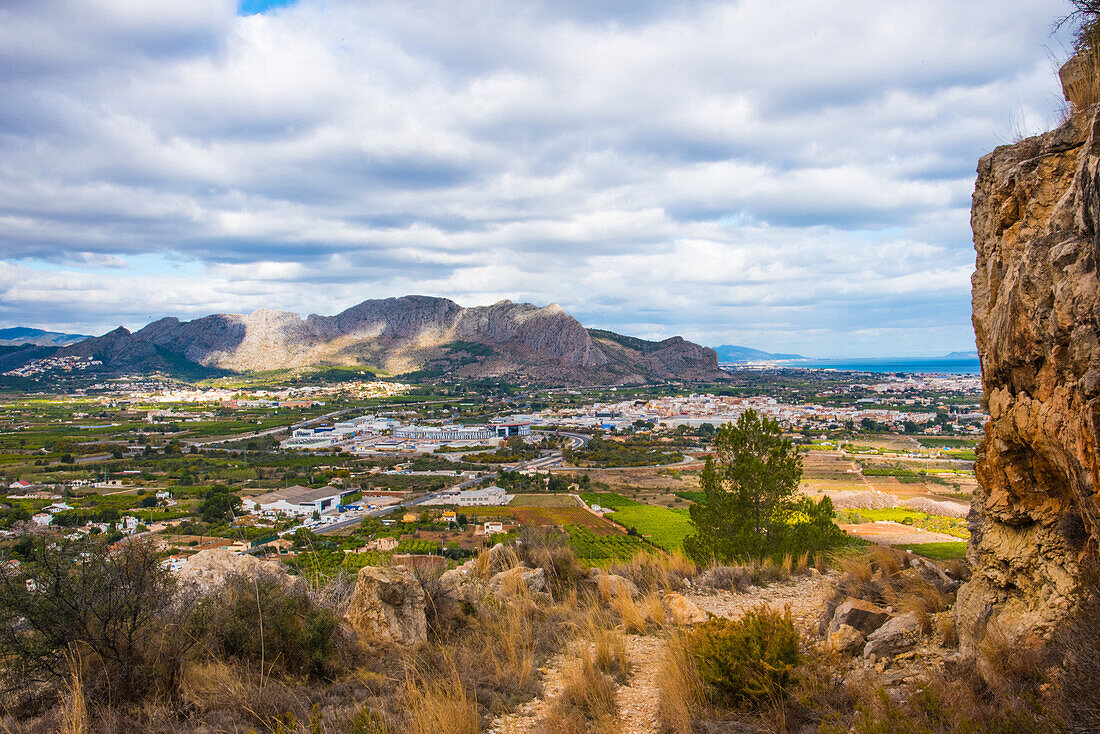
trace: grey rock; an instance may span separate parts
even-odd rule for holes
[[[834,633],[842,626],[847,625],[859,631],[865,635],[872,633],[891,618],[889,612],[881,607],[865,600],[850,597],[835,610],[828,629],[828,633]]]
[[[889,657],[913,646],[921,639],[921,625],[920,621],[915,613],[911,612],[891,619],[869,635],[863,653],[864,657],[873,658]]]

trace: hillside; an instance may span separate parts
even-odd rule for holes
[[[739,363],[761,361],[771,361],[804,359],[803,355],[798,354],[772,353],[748,347],[731,345],[722,345],[714,348],[721,363]]]
[[[215,314],[185,322],[173,317],[160,319],[133,333],[121,327],[107,334],[56,351],[54,355],[99,359],[104,372],[164,372],[194,375],[219,371],[244,372],[328,366],[360,366],[382,375],[402,375],[421,380],[465,379],[500,379],[562,384],[637,384],[675,379],[693,381],[723,379],[714,351],[674,336],[658,343],[586,328],[556,304],[542,307],[505,300],[489,306],[465,308],[447,299],[424,296],[365,301],[333,316],[310,315],[305,319],[294,313],[262,309],[249,314]],[[17,361],[17,354],[7,355],[8,365]],[[41,358],[41,354],[26,350],[29,358]]]
[[[0,330],[0,346],[16,346],[24,344],[38,346],[67,346],[88,338],[88,335],[53,332],[35,328],[23,327],[8,327]]]

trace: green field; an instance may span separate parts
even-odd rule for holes
[[[934,560],[942,560],[965,559],[967,542],[943,542],[912,544],[902,544],[897,547]]]
[[[618,509],[624,507],[641,504],[636,501],[616,493],[604,492],[587,492],[580,494],[581,499],[590,506],[594,504],[610,509]]]
[[[941,533],[965,539],[970,537],[966,519],[937,515],[933,515],[901,507],[892,508],[843,510],[836,513],[838,522],[854,524],[881,521],[891,521],[914,526],[928,531]]]
[[[686,510],[637,504],[621,508],[606,516],[628,529],[633,527],[642,536],[655,545],[667,551],[682,550],[684,537],[694,534],[695,530]]]
[[[617,534],[605,535],[597,535],[588,528],[577,525],[570,525],[566,527],[570,539],[570,545],[577,557],[588,563],[597,565],[616,560],[628,560],[647,547],[640,539],[634,536]]]
[[[655,545],[667,551],[681,550],[684,538],[695,533],[687,509],[674,509],[643,504],[616,493],[582,493],[580,498],[590,505],[594,504],[613,510],[604,516],[629,529],[633,528],[644,538]]]

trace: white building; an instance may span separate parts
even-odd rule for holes
[[[322,513],[333,511],[339,506],[340,499],[354,490],[347,490],[329,486],[313,489],[299,485],[295,485],[252,498],[244,498],[242,502],[244,509],[267,515],[309,516],[315,512]]]
[[[410,425],[394,428],[393,435],[394,439],[411,440],[440,441],[479,441],[490,440],[497,437],[495,431],[483,425],[479,426],[474,425],[468,426],[451,425],[447,426],[421,426]]]
[[[454,504],[464,507],[481,506],[494,506],[505,505],[511,499],[502,488],[495,485],[476,489],[460,491],[454,498]]]

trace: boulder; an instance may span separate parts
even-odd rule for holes
[[[672,592],[665,595],[664,601],[674,622],[679,625],[690,625],[705,622],[709,616],[702,609],[679,593]]]
[[[894,617],[869,635],[862,655],[867,658],[875,657],[892,656],[916,644],[920,639],[922,632],[920,620],[915,613],[909,613]]]
[[[861,599],[850,597],[835,610],[828,629],[829,634],[836,632],[841,626],[847,625],[866,635],[871,633],[887,622],[890,616],[888,611],[879,606]]]
[[[443,594],[456,601],[463,602],[475,603],[481,600],[487,592],[486,584],[474,573],[471,562],[467,562],[461,566],[444,572],[439,581]]]
[[[610,574],[599,569],[594,568],[589,571],[588,580],[595,583],[602,593],[606,593],[610,596],[628,595],[636,599],[640,594],[636,585],[630,580],[615,574]]]
[[[956,592],[961,584],[961,580],[953,579],[937,564],[930,560],[914,555],[910,560],[911,566],[924,579],[933,585],[940,593],[949,594]]]
[[[509,596],[524,588],[528,591],[534,593],[542,593],[546,591],[546,582],[545,571],[541,568],[533,569],[521,565],[496,574],[490,578],[488,585],[489,591],[498,597]]]
[[[514,548],[498,543],[478,557],[477,562],[484,566],[483,572],[486,577],[490,577],[498,573],[509,569],[519,563]],[[475,561],[466,562],[473,568]]]
[[[403,567],[374,567],[366,566],[359,571],[354,591],[344,618],[361,636],[399,644],[412,644],[425,641],[427,637],[427,626],[425,608],[425,594],[418,580]]]
[[[846,624],[841,624],[838,629],[834,631],[829,635],[827,644],[830,649],[843,654],[850,655],[854,655],[860,651],[864,644],[865,636],[857,629]]]
[[[181,586],[193,587],[204,593],[220,586],[231,576],[239,575],[252,578],[266,574],[285,582],[287,585],[303,583],[300,577],[293,577],[288,574],[284,565],[277,562],[262,560],[250,555],[240,555],[225,549],[212,549],[199,552],[188,559],[176,576]]]

